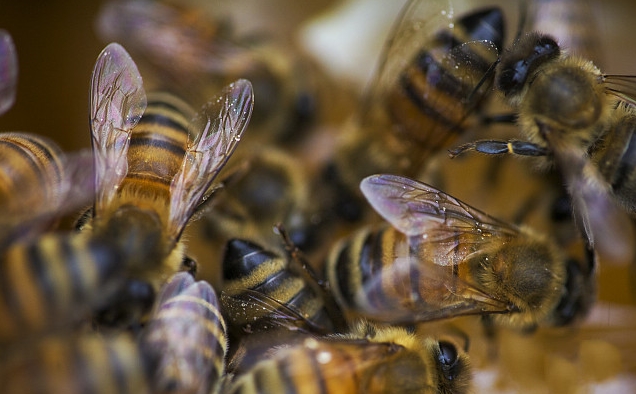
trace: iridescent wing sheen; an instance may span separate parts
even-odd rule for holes
[[[474,251],[487,247],[493,243],[520,236],[521,232],[519,228],[490,216],[447,194],[428,185],[403,177],[384,174],[369,176],[362,181],[360,186],[364,195],[375,210],[396,229],[406,235],[414,242],[427,245],[426,249],[436,251],[433,260],[435,264],[444,265],[458,264]]]
[[[152,385],[157,392],[164,392],[176,390],[180,392],[208,392],[223,375],[227,345],[228,347],[225,323],[221,314],[216,294],[210,285],[203,281],[195,282],[189,273],[181,272],[174,275],[163,288],[157,300],[157,307],[143,333],[141,341],[141,349],[155,367]]]
[[[606,181],[596,165],[592,162],[584,151],[576,147],[566,146],[552,137],[554,133],[544,130],[559,169],[567,184],[568,190],[571,196],[575,221],[584,233],[588,243],[599,255],[601,260],[618,263],[632,262],[636,254],[634,246],[634,232],[629,215],[617,204],[612,193],[610,185]]]
[[[9,33],[4,30],[0,30],[0,115],[4,114],[15,102],[18,73],[18,63],[16,51],[13,41]]]
[[[250,332],[265,330],[272,330],[278,328],[284,328],[291,331],[298,331],[318,335],[323,335],[328,333],[325,328],[316,324],[297,311],[269,296],[259,291],[248,289],[244,289],[238,294],[230,294],[222,291],[220,297],[225,312],[228,313],[243,316],[237,316],[239,320],[244,321],[249,317],[256,313],[259,317],[251,327],[242,327],[243,331]]]
[[[90,120],[93,150],[95,159],[95,187],[96,192],[95,211],[96,216],[111,201],[121,180],[127,175],[127,153],[130,140],[130,133],[138,122],[146,108],[146,96],[141,78],[136,65],[123,47],[116,43],[110,43],[99,55],[93,71],[90,90]]]
[[[232,154],[238,143],[250,119],[253,107],[253,97],[252,86],[249,81],[241,79],[227,86],[223,91],[220,97],[212,100],[206,104],[191,123],[191,135],[195,136],[193,141],[189,142],[181,168],[173,179],[170,189],[171,193],[171,200],[168,232],[174,239],[178,238],[197,207],[201,203],[206,192],[220,170]]]

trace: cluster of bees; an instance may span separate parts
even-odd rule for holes
[[[0,133],[0,343],[0,385],[5,393],[315,393],[473,393],[474,343],[493,343],[509,330],[529,337],[546,328],[576,329],[594,307],[600,264],[632,263],[635,257],[631,216],[636,209],[636,180],[631,142],[636,123],[636,77],[604,74],[595,65],[592,41],[572,22],[591,15],[576,1],[520,3],[515,28],[506,29],[508,6],[483,5],[456,14],[448,1],[411,0],[404,6],[389,37],[370,87],[357,105],[311,60],[270,40],[238,34],[231,25],[196,6],[166,1],[129,0],[108,2],[100,12],[97,31],[108,44],[97,57],[90,82],[89,123],[92,149],[67,154],[48,138],[25,132]],[[0,29],[0,115],[12,108],[19,66],[10,34]],[[571,30],[558,39],[540,32],[570,24]],[[490,155],[530,157],[527,162],[494,160]],[[75,219],[71,229],[58,224],[67,217]],[[457,197],[464,192],[471,196],[470,205]]]

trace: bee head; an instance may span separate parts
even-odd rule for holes
[[[555,39],[549,36],[536,33],[528,33],[517,41],[510,50],[504,53],[501,58],[496,79],[496,87],[507,96],[513,95],[521,91],[530,77],[538,67],[556,58],[560,55],[560,49]]]

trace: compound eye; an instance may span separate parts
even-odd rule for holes
[[[560,53],[560,49],[556,41],[550,36],[533,33],[523,37],[513,46],[511,50],[502,56],[499,72],[497,79],[497,87],[506,95],[517,93],[522,89],[528,80],[529,76],[541,65],[557,57]]]
[[[439,356],[439,361],[442,365],[446,366],[451,367],[457,362],[458,357],[458,353],[456,348],[453,344],[444,341],[440,341],[439,344],[440,351]]]

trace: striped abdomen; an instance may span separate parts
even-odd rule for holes
[[[418,243],[391,227],[381,228],[366,228],[355,233],[351,238],[342,241],[332,249],[326,267],[326,274],[337,302],[345,309],[357,312],[369,317],[394,322],[404,319],[401,311],[422,309],[424,304],[430,305],[432,310],[436,306],[441,309],[455,301],[449,294],[455,280],[464,280],[473,283],[469,264],[452,263],[453,256],[447,253],[449,244]],[[473,245],[459,236],[450,243],[469,247]],[[448,262],[434,261],[441,253],[448,257]]]
[[[248,291],[255,296],[262,293],[266,298],[258,301],[269,304],[268,308],[257,307],[251,308],[242,308],[238,305],[226,304],[225,297],[223,301],[228,313],[228,318],[233,325],[244,327],[248,325],[253,329],[257,329],[259,325],[276,315],[281,308],[289,308],[311,324],[312,328],[322,332],[330,332],[334,329],[333,323],[325,307],[325,301],[307,281],[304,277],[292,271],[288,259],[266,250],[260,246],[249,241],[238,239],[228,241],[223,262],[224,293],[230,296],[242,297]],[[267,300],[274,300],[273,304]]]
[[[81,317],[90,309],[97,296],[104,296],[104,286],[119,270],[120,257],[116,250],[105,243],[82,235],[46,235],[33,242],[15,244],[8,249],[0,261],[0,342],[5,342],[29,333],[41,331],[56,324],[63,325],[74,317]]]
[[[332,339],[308,338],[300,343],[278,350],[273,355],[259,362],[233,382],[228,392],[232,394],[307,393],[357,393],[426,392],[425,378],[430,372],[418,357],[427,355],[415,354],[395,343],[389,342],[374,343],[362,338]],[[412,390],[417,387],[418,391],[401,390],[404,386]]]
[[[40,206],[59,203],[58,199],[57,188],[63,177],[63,167],[60,159],[62,153],[59,147],[52,141],[43,137],[27,133],[1,133],[0,138],[0,206],[15,214],[32,212]]]
[[[394,124],[398,125],[400,130],[408,134],[408,138],[422,146],[429,152],[434,152],[449,142],[462,130],[462,123],[490,89],[494,78],[494,72],[487,76],[489,69],[495,62],[503,44],[504,28],[502,11],[498,8],[487,8],[470,14],[456,21],[453,30],[440,30],[434,37],[429,47],[419,51],[402,72],[394,89],[389,93],[386,102]],[[486,43],[476,43],[460,46],[470,41],[490,41],[497,49],[491,48]],[[479,82],[485,83],[476,91]]]
[[[153,393],[189,393],[206,394],[217,384],[224,373],[228,342],[225,325],[214,290],[208,283],[203,281],[195,282],[190,273],[182,272],[175,275],[164,287],[158,299],[158,309],[149,322],[142,337],[141,346],[151,368]]]
[[[150,198],[156,198],[163,195],[168,200],[170,187],[173,178],[181,167],[187,147],[188,139],[188,125],[194,114],[191,108],[184,102],[174,96],[164,93],[148,94],[148,101],[146,110],[138,123],[132,130],[127,159],[128,163],[128,173],[121,186],[122,193],[128,188],[142,195],[146,195]]]
[[[105,337],[88,334],[70,334],[46,337],[6,357],[0,365],[0,380],[3,384],[3,394],[52,394],[56,393],[79,394],[100,393],[139,394],[148,393],[147,382],[143,363],[136,343],[127,332],[114,337]]]

